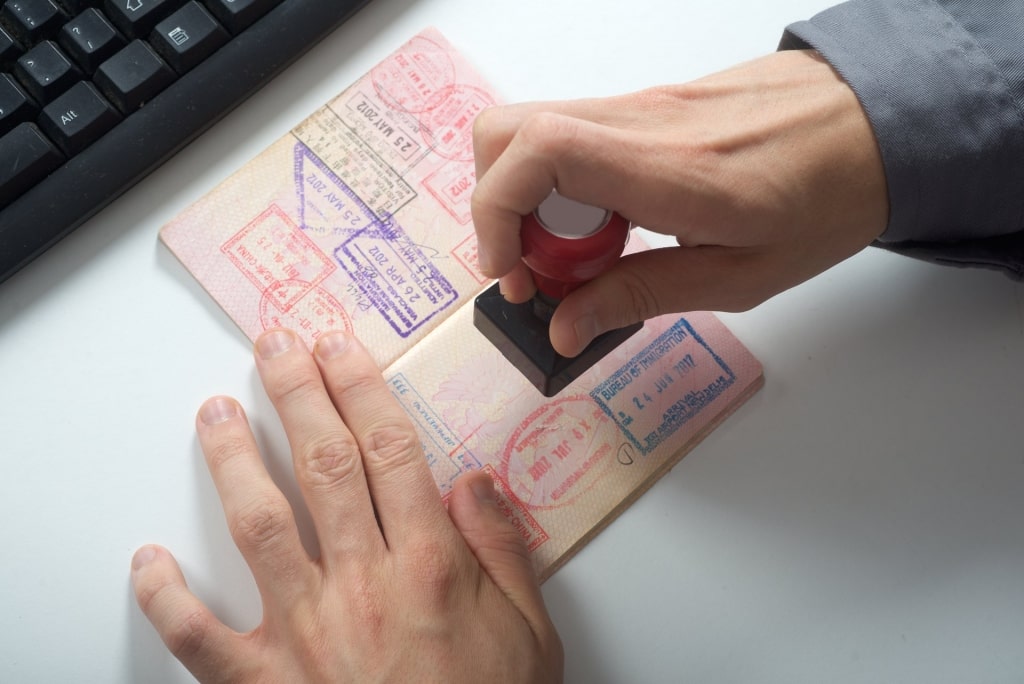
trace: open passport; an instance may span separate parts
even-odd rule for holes
[[[282,326],[297,330],[309,345],[324,331],[340,328],[355,334],[373,354],[394,394],[415,425],[442,497],[463,471],[485,468],[495,480],[500,507],[526,541],[541,579],[547,578],[763,384],[762,366],[712,313],[658,317],[552,399],[543,397],[472,325],[473,300],[489,283],[478,271],[469,200],[475,183],[472,143],[472,121],[481,110],[498,102],[493,90],[435,29],[427,29],[407,42],[361,78],[164,227],[160,238],[252,340],[267,328]],[[634,233],[627,250],[646,248]]]

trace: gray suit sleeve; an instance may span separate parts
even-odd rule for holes
[[[877,245],[909,255],[949,264],[997,268],[1018,279],[1024,279],[1024,3],[1019,0],[851,0],[787,28],[779,49],[813,48],[819,52],[854,89],[870,121],[881,151],[890,199],[889,225]]]

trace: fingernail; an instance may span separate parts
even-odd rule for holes
[[[593,340],[600,332],[597,319],[594,314],[585,314],[577,319],[574,324],[574,329],[578,338],[579,346],[581,350]]]
[[[484,478],[476,477],[470,483],[470,488],[474,495],[480,503],[487,504],[492,504],[495,500],[495,492],[493,480],[489,477]]]
[[[202,405],[199,412],[199,417],[201,422],[208,426],[216,425],[227,421],[239,415],[238,407],[235,401],[226,397],[216,397],[209,400]]]
[[[145,546],[137,550],[132,559],[132,570],[136,571],[151,562],[155,557],[157,552],[155,547],[151,546]]]
[[[323,334],[317,341],[315,349],[317,356],[323,360],[328,360],[339,355],[348,348],[350,341],[349,337],[346,333],[338,331],[334,331]]]
[[[256,345],[259,355],[265,360],[270,359],[287,351],[293,346],[295,339],[294,333],[288,330],[274,330],[263,335],[257,340]]]

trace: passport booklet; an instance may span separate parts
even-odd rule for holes
[[[343,329],[358,336],[382,369],[394,395],[416,427],[441,494],[445,497],[461,472],[485,468],[495,480],[500,507],[526,541],[541,579],[545,579],[764,384],[760,364],[711,312],[658,317],[552,399],[542,396],[473,325],[473,300],[489,283],[479,272],[469,201],[475,183],[471,129],[476,114],[499,101],[493,90],[437,30],[427,28],[162,228],[160,238],[251,340],[273,326],[295,329],[310,346],[326,330]],[[628,250],[645,248],[635,234]]]

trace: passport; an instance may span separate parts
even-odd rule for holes
[[[495,91],[437,30],[430,28],[413,37],[359,79],[162,228],[160,238],[251,340],[270,327],[295,329],[310,347],[323,332],[340,328],[358,336],[379,365],[395,397],[413,421],[442,498],[448,495],[457,476],[469,470],[486,469],[494,479],[500,507],[526,541],[539,576],[545,580],[764,384],[761,365],[712,312],[659,316],[553,398],[544,398],[472,324],[473,299],[490,284],[479,271],[469,202],[475,183],[472,143],[472,122],[480,111],[501,102]],[[647,248],[635,233],[626,250]]]

